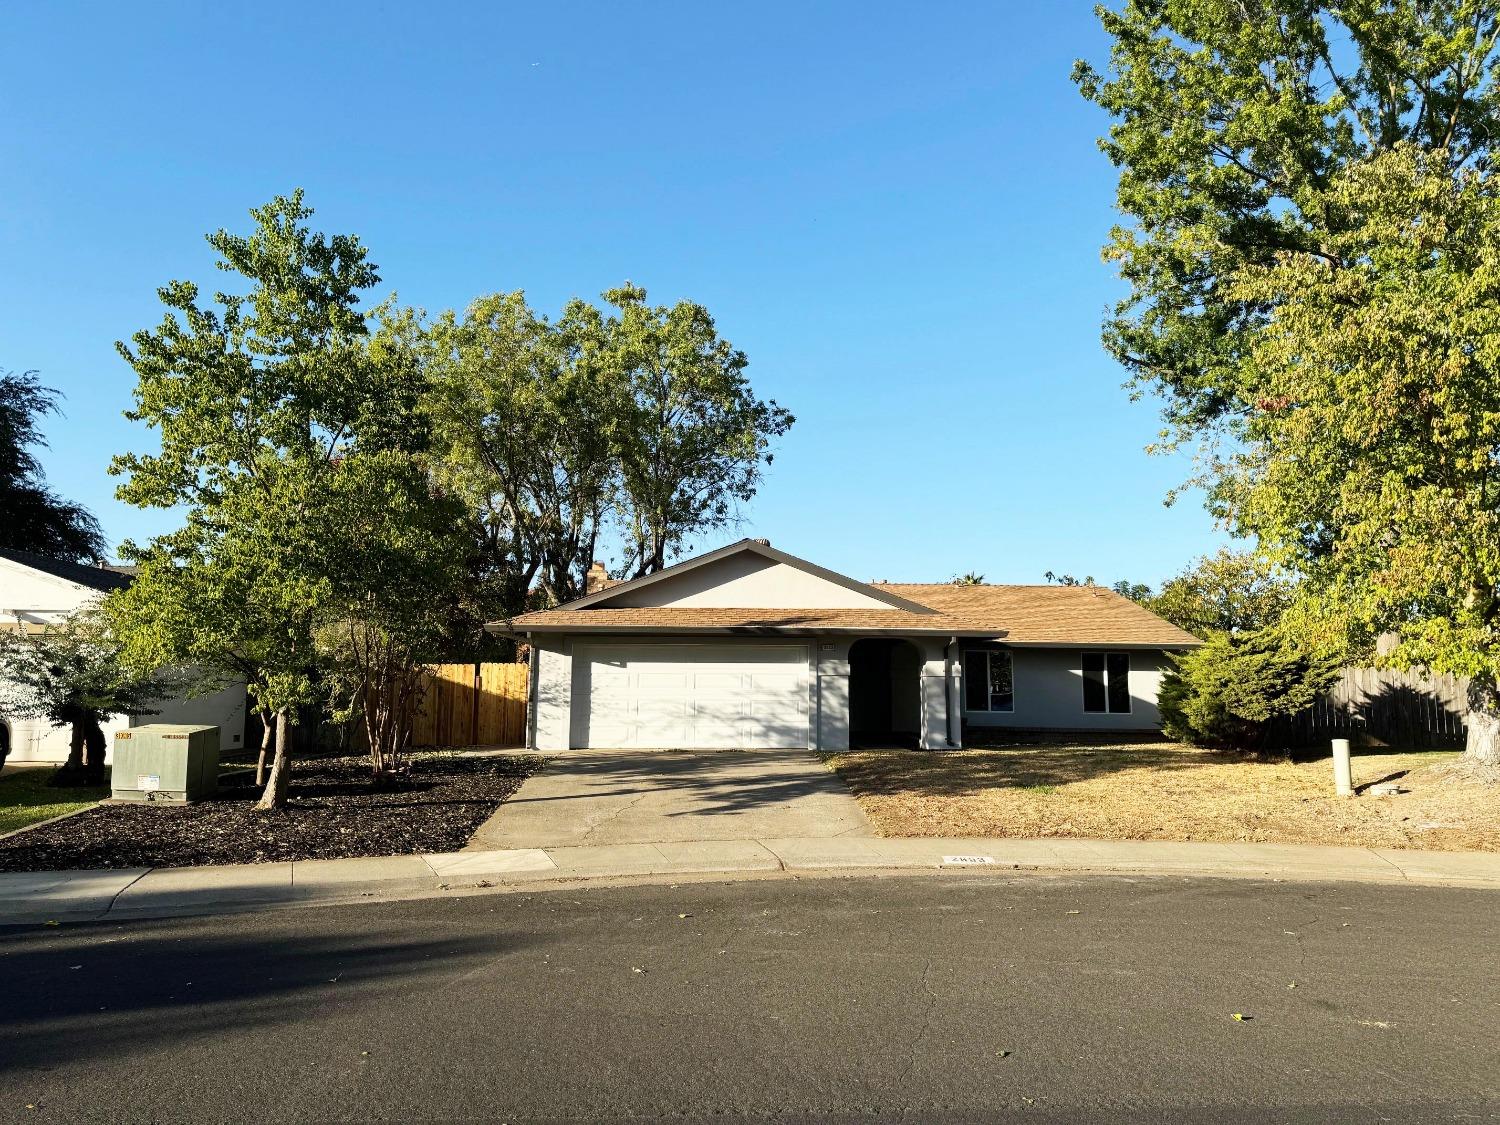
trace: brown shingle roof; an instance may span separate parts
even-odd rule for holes
[[[1197,645],[1198,640],[1119,594],[1097,587],[1021,586],[880,583],[874,585],[937,612],[924,614],[898,609],[793,609],[680,607],[559,609],[525,614],[508,623],[515,632],[619,631],[624,632],[897,632],[997,637],[1015,644],[1083,644],[1182,647]]]
[[[1046,643],[1077,644],[1105,643],[1174,646],[1195,646],[1201,643],[1197,638],[1114,591],[1092,586],[979,585],[880,583],[895,593],[952,617],[1002,624],[1011,643],[1035,644]]]

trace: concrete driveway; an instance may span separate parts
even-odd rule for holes
[[[692,751],[587,750],[557,754],[545,771],[531,778],[475,834],[468,849],[501,849],[690,841],[874,836],[871,824],[841,781],[812,753],[800,750]]]

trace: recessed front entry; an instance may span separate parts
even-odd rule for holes
[[[806,748],[809,744],[810,684],[807,646],[643,644],[578,645],[574,654],[571,745],[577,748]]]
[[[891,638],[869,638],[858,641],[850,647],[849,660],[850,737],[852,747],[865,748],[916,747],[920,741],[921,723],[920,682],[922,658],[916,647],[908,641]]]

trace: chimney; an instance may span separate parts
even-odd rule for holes
[[[593,594],[611,584],[607,570],[602,562],[595,561],[587,571],[585,583],[585,594]]]

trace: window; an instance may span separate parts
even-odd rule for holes
[[[964,671],[965,709],[969,711],[1012,712],[1014,708],[1013,668],[1011,654],[1005,651],[974,650],[966,654]]]
[[[1129,684],[1130,661],[1128,652],[1083,652],[1082,658],[1083,694],[1084,711],[1094,713],[1130,713],[1132,708]]]

